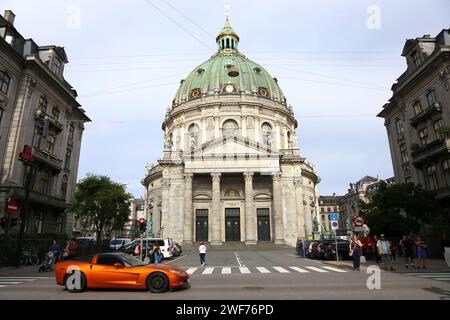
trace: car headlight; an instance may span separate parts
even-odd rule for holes
[[[185,274],[185,272],[184,271],[180,271],[175,269],[170,269],[171,272],[177,275],[184,276]]]

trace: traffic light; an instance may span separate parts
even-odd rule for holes
[[[139,228],[140,232],[145,232],[147,228],[147,223],[146,219],[142,218],[139,221]]]
[[[0,224],[1,228],[5,229],[4,230],[8,229],[8,225],[9,221],[8,217],[5,216],[0,219]]]

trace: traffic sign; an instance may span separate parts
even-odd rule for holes
[[[339,216],[338,213],[331,213],[330,216],[330,220],[333,221],[337,221],[339,220]]]
[[[362,227],[365,223],[365,218],[361,216],[355,216],[353,219],[354,226],[357,227]]]
[[[332,221],[331,224],[332,230],[337,230],[338,228],[338,221]]]
[[[16,214],[17,212],[18,206],[16,201],[10,201],[9,203],[8,201],[7,208],[7,213],[10,214]]]

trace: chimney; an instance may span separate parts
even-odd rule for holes
[[[10,10],[5,10],[4,13],[4,19],[8,22],[13,25],[14,23],[15,18],[15,14]]]
[[[333,193],[333,197],[337,196],[336,195],[336,193]]]

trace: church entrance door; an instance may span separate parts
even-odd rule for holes
[[[196,212],[196,241],[208,241],[208,210],[206,209],[197,209]]]
[[[257,215],[258,241],[270,241],[270,228],[269,209],[263,208],[261,209],[257,209]]]
[[[225,208],[225,225],[226,227],[225,232],[226,230],[225,239],[227,241],[239,241],[241,240],[240,233],[240,209],[238,208]]]

